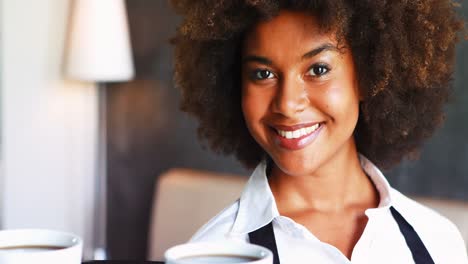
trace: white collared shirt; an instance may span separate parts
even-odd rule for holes
[[[467,252],[462,238],[457,228],[449,220],[428,208],[410,199],[391,187],[381,172],[366,158],[360,155],[361,165],[376,187],[380,195],[380,202],[378,207],[365,210],[368,221],[363,233],[354,248],[350,260],[335,247],[321,241],[307,229],[290,218],[280,215],[266,176],[266,162],[260,163],[252,174],[239,200],[225,209],[206,224],[193,236],[190,242],[231,240],[249,242],[248,234],[273,221],[273,225],[279,257],[281,264],[315,263],[338,263],[381,264],[390,263],[395,264],[414,263],[411,253],[400,230],[389,209],[391,205],[411,224],[423,242],[435,263],[460,264],[468,264]]]

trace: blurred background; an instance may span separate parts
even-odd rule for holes
[[[85,258],[140,259],[148,258],[152,232],[152,214],[158,193],[158,178],[172,168],[187,168],[191,170],[234,175],[246,179],[250,174],[234,158],[218,156],[203,148],[196,138],[196,121],[178,110],[179,94],[172,81],[172,49],[168,41],[173,34],[180,19],[172,10],[167,0],[101,0],[100,9],[119,11],[113,4],[123,3],[124,16],[116,19],[127,24],[105,24],[115,18],[101,10],[95,17],[89,3],[83,10],[85,19],[78,22],[80,14],[75,4],[94,0],[0,0],[0,135],[0,229],[36,227],[66,230],[79,234],[85,239]],[[451,104],[446,107],[447,119],[444,125],[424,147],[420,160],[415,162],[405,162],[399,167],[385,173],[392,186],[409,195],[454,201],[460,205],[468,202],[468,44],[467,40],[458,46],[454,93]],[[105,36],[104,41],[109,41],[110,36],[124,36],[119,40],[129,41],[128,46],[118,44],[119,37],[112,39],[113,43],[99,47],[110,52],[117,52],[103,61],[105,72],[86,64],[84,55],[76,50],[93,48],[76,46],[74,23],[81,23],[84,31]],[[458,10],[468,18],[468,4]],[[104,32],[99,33],[97,23],[102,23]]]

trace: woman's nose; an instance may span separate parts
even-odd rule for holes
[[[282,115],[288,117],[293,117],[297,114],[304,111],[310,102],[308,96],[307,90],[304,82],[298,78],[285,78],[280,81],[278,86],[276,92],[272,107],[274,112]]]

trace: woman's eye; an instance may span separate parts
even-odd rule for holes
[[[257,80],[261,80],[273,78],[274,76],[272,72],[268,70],[255,70],[252,75],[253,79]]]
[[[312,76],[316,76],[319,77],[328,73],[329,69],[326,65],[315,65],[310,68],[308,73]]]

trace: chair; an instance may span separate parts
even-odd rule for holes
[[[150,226],[148,256],[150,260],[162,260],[164,252],[169,248],[175,245],[187,242],[200,227],[221,210],[239,198],[248,177],[187,169],[172,169],[161,175],[155,187],[155,197],[153,204]],[[466,243],[468,243],[468,202],[454,201],[420,197],[411,197],[445,216],[457,225]]]
[[[149,260],[164,260],[164,251],[173,246],[187,242],[196,231],[204,224],[223,209],[238,199],[248,178],[245,176],[224,174],[215,172],[199,171],[188,169],[171,169],[160,176],[155,187],[155,196],[151,215],[148,254]]]

